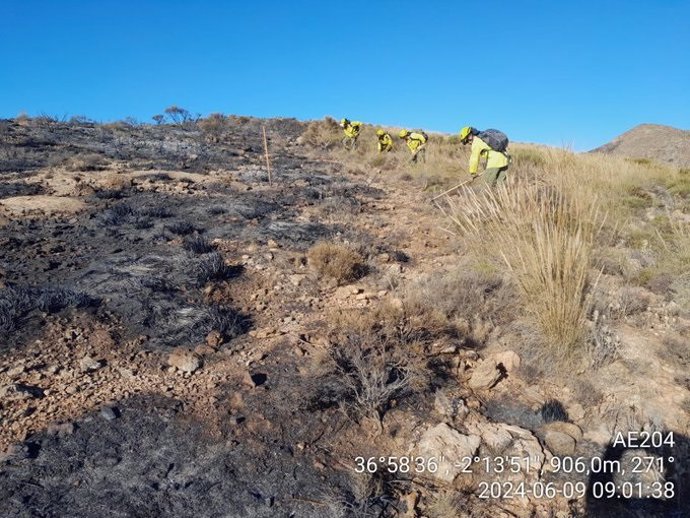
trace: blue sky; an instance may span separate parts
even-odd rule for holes
[[[84,115],[104,122],[131,116],[145,122],[173,103],[199,114],[218,112],[266,117],[281,116],[309,119],[346,116],[368,122],[454,132],[464,125],[502,128],[513,140],[543,143],[585,150],[604,143],[639,123],[652,122],[690,129],[690,0],[468,2],[350,1],[153,1],[1,0],[0,5],[0,118],[20,114]]]

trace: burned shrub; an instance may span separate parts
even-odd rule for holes
[[[166,229],[174,234],[183,236],[191,234],[197,230],[192,224],[186,221],[179,221],[166,226]]]
[[[544,403],[541,408],[540,413],[545,423],[560,421],[567,422],[569,419],[567,412],[563,405],[560,401],[551,399]]]
[[[227,209],[223,207],[219,206],[214,206],[209,208],[208,207],[207,211],[209,215],[221,215],[227,213]]]
[[[143,213],[144,215],[156,218],[168,218],[174,216],[172,210],[167,207],[163,206],[157,206],[145,210]]]
[[[4,333],[8,333],[16,329],[20,319],[34,307],[34,297],[30,289],[23,287],[6,287],[0,291],[0,332]]]
[[[49,313],[56,313],[69,307],[79,308],[83,308],[97,305],[98,301],[84,293],[65,288],[45,288],[41,290],[39,295],[36,300],[36,307],[42,311]]]
[[[183,248],[188,251],[192,252],[196,254],[204,254],[212,252],[215,250],[214,246],[206,239],[200,236],[194,236],[186,239],[183,243]]]
[[[120,199],[124,197],[124,192],[120,189],[103,189],[105,190],[100,190],[95,193],[95,196],[100,199]]]
[[[202,286],[210,281],[217,281],[226,280],[238,276],[244,269],[240,266],[230,266],[226,264],[221,254],[217,252],[214,252],[205,257],[198,262],[198,270],[197,279],[198,285]]]
[[[153,221],[150,218],[146,217],[139,217],[134,220],[133,226],[137,229],[143,230],[148,229],[153,227],[154,225]]]
[[[310,249],[308,253],[309,262],[316,270],[320,276],[332,278],[339,284],[351,282],[359,279],[367,274],[367,266],[363,257],[354,249],[346,245],[329,242],[319,242]]]
[[[209,332],[214,331],[218,331],[226,340],[230,340],[247,332],[251,326],[251,320],[246,316],[232,309],[221,307],[213,307],[209,312]]]
[[[125,203],[121,203],[106,210],[101,214],[100,219],[103,224],[107,226],[117,226],[125,223],[128,218],[134,214],[133,209]]]
[[[39,310],[46,313],[56,313],[68,308],[82,308],[97,305],[98,301],[87,295],[67,288],[57,287],[40,287],[10,286],[0,291],[0,332],[7,333],[17,329],[22,318],[34,310]]]

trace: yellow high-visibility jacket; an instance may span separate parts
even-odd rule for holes
[[[357,121],[352,121],[349,125],[345,126],[344,130],[345,136],[352,138],[356,138],[359,134],[361,129],[362,123]]]
[[[414,153],[421,145],[426,143],[426,140],[422,134],[415,132],[410,133],[406,139],[406,143],[409,149]]]
[[[378,136],[378,141],[379,151],[387,151],[393,148],[393,141],[391,135],[387,133],[383,135]]]
[[[474,136],[471,148],[471,155],[469,161],[469,174],[477,174],[478,170],[480,156],[486,156],[487,158],[486,169],[506,167],[509,163],[508,157],[504,153],[498,152],[492,149],[482,140],[478,137]]]

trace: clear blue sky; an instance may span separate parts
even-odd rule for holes
[[[309,119],[346,116],[368,122],[454,132],[464,125],[502,128],[513,140],[572,146],[579,151],[597,146],[639,123],[652,122],[690,129],[690,0],[512,1],[294,1],[58,0],[0,0],[0,118],[20,114],[84,115],[104,122],[131,116],[145,122],[173,103],[200,114],[218,112],[266,117],[283,116]]]

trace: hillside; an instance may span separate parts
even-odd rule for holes
[[[683,130],[667,126],[651,124],[641,124],[622,134],[610,142],[593,150],[594,153],[603,153],[632,158],[652,159],[664,163],[668,163],[680,167],[690,167],[690,131]]]
[[[527,145],[514,146],[507,185],[490,192],[480,179],[439,198],[443,191],[466,180],[467,151],[452,137],[431,136],[425,163],[412,164],[400,141],[389,155],[376,153],[374,128],[365,127],[354,152],[340,147],[341,131],[332,119],[308,122],[215,116],[195,122],[161,125],[65,123],[43,118],[0,121],[0,498],[5,516],[94,516],[381,517],[385,518],[683,516],[690,511],[690,179],[674,168]],[[646,432],[667,440],[653,446],[615,443],[616,435]]]

